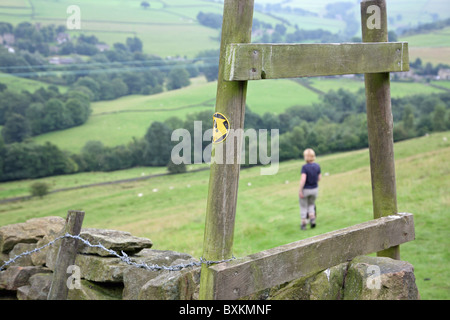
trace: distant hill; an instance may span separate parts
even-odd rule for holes
[[[119,42],[124,43],[126,38],[136,36],[143,40],[145,53],[157,54],[162,57],[171,56],[184,56],[193,57],[200,51],[219,48],[219,30],[201,25],[197,19],[199,11],[222,14],[224,5],[219,1],[196,0],[146,1],[150,6],[143,6],[141,0],[116,1],[104,0],[77,0],[76,5],[80,8],[81,20],[81,30],[69,30],[70,36],[74,37],[82,33],[93,34],[109,45]],[[289,33],[295,31],[295,27],[302,29],[322,29],[336,33],[360,34],[360,19],[358,1],[332,0],[324,0],[308,1],[298,0],[282,1],[262,0],[256,2],[254,19],[270,24],[275,28],[276,24],[284,25]],[[8,22],[14,25],[24,21],[43,24],[65,24],[70,16],[67,12],[67,8],[75,3],[70,0],[49,1],[45,0],[3,0],[0,6],[0,21]],[[388,2],[389,24],[391,30],[399,30],[450,17],[449,2],[445,0],[396,0]]]

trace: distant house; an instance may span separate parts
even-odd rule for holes
[[[57,40],[58,44],[62,44],[66,42],[70,42],[70,35],[66,33],[61,33],[63,32],[59,33],[58,34],[56,38],[56,42]]]
[[[61,64],[72,64],[76,62],[75,59],[74,59],[70,57],[62,57],[54,56],[56,57],[52,57],[49,59],[49,63],[52,64],[60,65]]]
[[[15,43],[15,39],[14,35],[9,33],[4,33],[6,34],[0,35],[0,44],[2,44],[10,46],[14,44]]]
[[[4,46],[8,51],[10,53],[15,53],[15,51],[13,47],[12,48],[10,41],[11,43],[11,38],[7,36],[5,40],[5,35],[0,35],[0,45],[4,45]],[[12,36],[12,39],[14,43],[14,36]]]
[[[105,44],[97,44],[96,46],[99,51],[101,52],[109,50],[109,45]]]
[[[440,69],[438,72],[438,79],[443,80],[450,80],[450,69]]]
[[[419,81],[420,80],[420,76],[415,74],[414,70],[412,68],[408,71],[404,72],[395,72],[391,74],[394,74],[394,79],[398,79],[409,80],[407,79]]]
[[[260,29],[256,29],[258,30],[253,30],[252,33],[252,37],[262,37],[264,33],[264,30]]]
[[[59,48],[58,47],[54,45],[50,45],[49,48],[51,54],[57,54],[59,52]]]

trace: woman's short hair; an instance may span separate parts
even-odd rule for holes
[[[304,150],[303,155],[306,162],[314,162],[316,157],[314,150],[310,148]]]

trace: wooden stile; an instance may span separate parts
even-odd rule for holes
[[[408,44],[404,42],[388,43],[387,33],[387,13],[385,0],[361,0],[363,43],[321,44],[251,44],[250,39],[253,10],[253,1],[235,0],[225,0],[217,95],[216,110],[230,120],[232,129],[242,129],[244,125],[245,99],[248,80],[255,80],[364,73],[365,77],[374,220],[365,223],[268,250],[237,260],[212,266],[202,265],[199,299],[236,299],[325,269],[343,262],[356,256],[375,252],[379,255],[399,259],[399,245],[414,239],[414,223],[412,214],[397,214],[397,208],[393,143],[393,123],[390,92],[390,72],[401,72],[409,70]],[[211,168],[204,241],[203,259],[216,260],[231,259],[239,175],[240,142],[233,144],[234,164],[212,164]],[[228,156],[228,142],[213,146],[212,157],[221,149]]]

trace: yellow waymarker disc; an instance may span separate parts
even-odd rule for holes
[[[219,143],[224,141],[228,135],[229,133],[230,128],[230,124],[228,120],[223,114],[219,113],[215,113],[213,116],[213,143]]]

